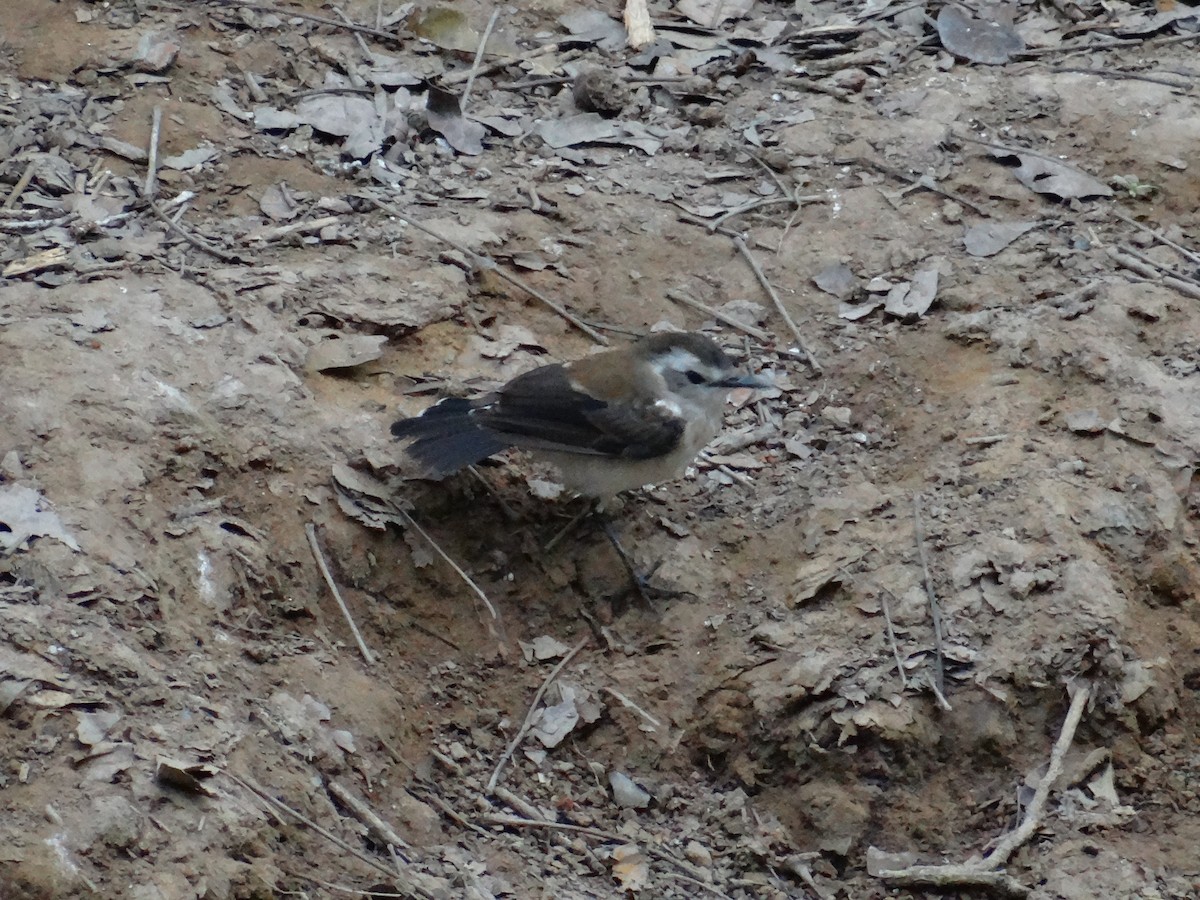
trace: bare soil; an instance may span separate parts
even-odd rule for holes
[[[480,154],[459,152],[424,121],[425,78],[469,68],[473,53],[442,50],[390,24],[395,41],[297,17],[339,15],[315,0],[278,13],[233,3],[20,2],[3,14],[0,112],[0,456],[0,897],[254,898],[288,896],[875,898],[923,895],[879,880],[876,869],[977,857],[1019,821],[1049,759],[1074,689],[1093,691],[1041,824],[1006,868],[1038,900],[1200,897],[1200,492],[1199,143],[1195,43],[1138,42],[1063,59],[1050,53],[992,67],[957,62],[892,19],[833,19],[836,4],[767,5],[708,34],[723,49],[734,27],[857,25],[802,42],[743,40],[761,59],[679,57],[654,74],[696,76],[647,84],[634,51],[579,41],[476,78],[467,112],[517,126],[486,132]],[[730,405],[728,430],[686,478],[630,496],[615,521],[639,561],[682,595],[647,606],[625,597],[625,575],[607,542],[585,526],[545,549],[580,506],[547,490],[546,474],[520,455],[438,484],[409,480],[387,425],[447,392],[481,390],[531,366],[591,352],[592,339],[452,245],[485,254],[616,341],[654,327],[703,328],[778,387]],[[262,109],[292,111],[308,95],[397,104],[371,160],[309,123],[265,129]],[[569,83],[524,84],[592,66],[620,75],[596,88],[639,133],[551,149],[538,125],[577,115]],[[978,140],[1031,149],[1118,184],[1109,197],[1062,198],[1032,191]],[[503,8],[494,33],[521,49],[564,37],[564,14],[618,8],[592,1]],[[822,367],[810,365],[730,237],[690,216],[777,200],[731,218]],[[581,643],[539,704],[568,725],[560,744],[526,735],[490,794],[486,787],[552,668]],[[933,306],[907,318],[852,307],[933,267],[939,275]],[[141,201],[153,109],[162,110],[156,202],[193,238],[186,242]],[[991,256],[968,253],[963,234],[985,223],[1032,226]],[[422,537],[379,511],[403,505],[490,600],[500,622]],[[316,564],[309,525],[374,660],[364,659]],[[771,336],[760,341],[667,298],[680,290]],[[841,299],[813,282],[841,262],[852,279]],[[1021,7],[1020,23],[1069,30],[1050,8]],[[326,369],[312,353],[339,340],[353,363]],[[455,3],[480,36],[491,8]],[[349,2],[350,20],[375,23],[376,3]],[[393,829],[383,834],[344,795],[348,792]],[[158,67],[145,56],[174,41],[179,53]],[[1161,264],[1139,273],[1114,251]]]

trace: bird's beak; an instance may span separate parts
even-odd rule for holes
[[[715,387],[730,389],[743,388],[748,388],[752,389],[773,387],[773,383],[766,379],[760,377],[749,375],[737,375],[722,379],[713,383]]]

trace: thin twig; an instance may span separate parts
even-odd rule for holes
[[[1124,247],[1120,249],[1108,247],[1105,253],[1119,265],[1149,280],[1160,282],[1193,299],[1200,299],[1200,288],[1192,282],[1171,274],[1162,274],[1160,264],[1152,263],[1129,252],[1130,248]]]
[[[1008,145],[973,137],[952,131],[951,135],[954,139],[991,148],[1016,156],[1033,156],[1051,162],[1056,166],[1068,169],[1085,177],[1092,178],[1093,176],[1055,156],[1028,148]]]
[[[887,598],[891,593],[887,588],[880,586],[880,604],[886,625],[886,629],[902,686],[902,689],[907,690],[909,683],[904,668],[903,660],[899,650],[898,642],[894,628]]]
[[[1193,263],[1200,264],[1200,254],[1193,251],[1168,238],[1159,230],[1154,229],[1144,223],[1126,215],[1114,206],[1109,212],[1120,220],[1134,226],[1150,235],[1160,242],[1173,249]]]
[[[153,110],[152,117],[152,126],[148,150],[148,161],[144,192],[146,198],[153,198],[157,190],[157,179],[158,157],[162,120],[162,108],[156,105]]]
[[[362,34],[367,34],[392,44],[402,45],[408,43],[411,37],[407,34],[394,33],[346,21],[341,21],[304,12],[289,8],[283,8],[250,0],[208,0],[220,6],[236,6],[274,14],[283,19],[297,18]]]
[[[390,205],[368,194],[360,195],[381,210],[393,216],[402,223],[422,232],[463,254],[501,279],[529,294],[581,331],[597,343],[606,346],[609,342],[606,338],[556,302],[519,279],[503,271],[492,259],[442,235],[404,214]]]
[[[173,232],[187,243],[199,250],[225,262],[232,264],[240,264],[246,262],[240,256],[222,250],[194,236],[168,215],[155,200],[143,194],[142,198],[147,204],[152,213],[159,219]],[[139,188],[131,181],[134,191],[140,193]]]
[[[1169,265],[1159,261],[1143,251],[1128,244],[1118,245],[1118,250],[1135,258],[1161,272],[1166,276],[1173,277],[1200,287],[1195,278],[1180,273]]]
[[[1118,70],[1095,68],[1063,66],[1049,68],[1050,73],[1067,73],[1092,75],[1104,78],[1130,80],[1135,80],[1162,85],[1186,92],[1191,89],[1191,85],[1163,78]]]
[[[489,839],[493,837],[493,834],[465,817],[460,813],[445,799],[431,790],[428,785],[422,785],[421,789],[408,788],[408,793],[417,799],[435,806],[448,818],[457,824],[474,832],[482,837]]]
[[[610,687],[603,687],[602,692],[608,694],[616,699],[626,707],[632,710],[641,716],[652,728],[656,730],[662,727],[660,722],[623,694],[616,690]]]
[[[1112,38],[1108,43],[1082,43],[1052,47],[1029,49],[1021,52],[1018,58],[1032,59],[1061,54],[1066,55],[1074,55],[1080,53],[1089,53],[1127,48],[1135,48],[1144,51],[1159,47],[1197,40],[1200,36],[1199,32],[1149,40]]]
[[[340,217],[335,215],[306,220],[275,227],[265,231],[251,235],[251,239],[255,241],[270,242],[276,241],[293,234],[318,231],[330,226],[337,225],[340,221]]]
[[[747,325],[724,313],[700,301],[695,299],[678,289],[668,289],[665,293],[666,298],[692,308],[724,324],[757,340],[768,344],[772,343],[772,336],[765,331],[754,326]]]
[[[366,43],[361,33],[355,29],[351,28],[354,37],[359,47],[365,61],[370,62],[373,56],[372,52]],[[351,26],[355,25],[352,19],[339,7],[333,7],[333,10],[344,23]]]
[[[940,888],[965,887],[983,887],[1002,892],[1007,896],[1022,898],[1029,894],[1030,890],[1008,875],[994,871],[1004,866],[1019,847],[1031,838],[1039,826],[1050,791],[1062,772],[1064,760],[1073,742],[1074,736],[1092,694],[1092,685],[1085,683],[1074,688],[1069,709],[1051,754],[1047,769],[1039,784],[1019,826],[1003,838],[991,853],[959,864],[914,866],[898,870],[886,870],[878,873],[878,877],[890,884],[905,886],[932,886]]]
[[[12,208],[28,186],[37,168],[37,160],[29,162],[6,198],[1,208],[6,209]]]
[[[392,868],[372,858],[296,810],[272,796],[267,791],[247,780],[235,775],[227,769],[220,769],[223,775],[268,804],[273,810],[282,811],[314,832],[352,855],[372,868],[383,873],[390,878],[398,878],[403,888],[429,900],[435,900],[435,895],[431,892],[398,873]]]
[[[490,16],[488,22],[478,46],[468,79],[459,102],[461,114],[465,115],[476,76],[479,70],[486,46],[500,13],[500,7],[494,7]]]
[[[777,310],[784,320],[792,334],[800,350],[804,353],[811,368],[818,373],[823,372],[821,365],[806,343],[799,329],[753,255],[740,235],[736,235],[732,239],[735,246],[745,259],[761,285],[771,298]]]
[[[541,812],[534,806],[503,786],[497,786],[495,796],[518,813],[531,821],[539,822],[547,821]],[[591,848],[583,844],[583,850],[596,873],[604,872],[608,869],[599,859]],[[562,847],[576,849],[572,846],[572,842],[564,835],[551,831],[550,836],[552,841]]]
[[[304,526],[312,552],[320,571],[344,617],[363,656],[368,665],[373,665],[375,661],[374,655],[366,645],[356,624],[326,563],[319,544],[314,523],[309,522]]]
[[[965,438],[963,442],[968,445],[973,446],[988,446],[1005,441],[1011,436],[1007,433],[997,433],[995,434],[976,436]]]
[[[934,648],[935,652],[932,685],[935,695],[943,709],[950,711],[951,707],[944,695],[944,666],[942,624],[940,609],[934,589],[926,551],[924,529],[921,514],[921,494],[915,493],[913,499],[913,509],[916,546],[923,573],[923,579],[929,606],[934,635]]]
[[[489,795],[494,794],[502,771],[532,726],[533,721],[540,708],[540,703],[546,691],[561,672],[590,641],[591,635],[585,635],[562,659],[545,678],[535,695],[523,722],[517,733],[506,748],[496,766],[488,782],[484,794]]]
[[[478,70],[473,67],[469,69],[450,73],[440,79],[442,86],[452,86],[473,77],[488,75],[500,69],[539,57],[557,51],[561,46],[559,42],[552,42],[515,55],[517,56],[506,57],[489,64]],[[566,60],[559,60],[560,64]]]
[[[790,196],[778,197],[758,198],[747,202],[739,206],[731,208],[710,221],[708,227],[709,233],[714,233],[729,220],[745,213],[767,206],[787,204],[794,204]]]
[[[490,628],[494,637],[502,643],[505,641],[505,631],[498,612],[485,593],[470,577],[405,510],[395,506],[394,511],[395,515],[402,519],[405,525],[415,530],[456,573],[464,581],[486,608],[491,617]]]
[[[1008,897],[1023,898],[1029,896],[1030,890],[1015,879],[1003,873],[978,871],[965,865],[917,865],[898,870],[883,870],[878,873],[878,877],[889,885],[909,887],[932,887],[944,890],[950,888],[984,888],[997,891]]]
[[[1062,772],[1064,759],[1072,744],[1074,736],[1091,696],[1091,684],[1085,683],[1075,687],[1068,712],[1058,738],[1052,750],[1047,770],[1037,787],[1033,798],[1026,809],[1024,817],[1019,827],[1004,837],[992,852],[988,854],[976,866],[983,870],[996,869],[1004,866],[1015,851],[1032,836],[1040,824],[1044,808],[1052,788]]]
[[[519,816],[489,815],[480,819],[485,823],[504,827],[527,828],[540,828],[552,831],[565,831],[590,837],[607,842],[619,844],[628,844],[630,839],[619,834],[592,827],[547,820],[540,816],[525,818]],[[676,867],[692,878],[696,879],[703,888],[715,896],[729,900],[728,895],[711,885],[702,881],[704,873],[663,850],[653,846],[643,848],[652,856]]]
[[[859,156],[852,160],[860,165],[874,169],[881,173],[909,183],[915,187],[919,187],[939,195],[963,207],[971,210],[985,218],[991,218],[991,213],[987,210],[962,196],[962,195],[940,186],[928,175],[913,175],[870,158]]]
[[[329,781],[326,786],[330,794],[347,808],[351,814],[366,826],[382,844],[403,848],[409,850],[413,849],[395,830],[392,826],[379,817],[368,805],[339,783],[334,781]]]

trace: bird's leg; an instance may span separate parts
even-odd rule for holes
[[[661,566],[663,561],[659,559],[648,572],[642,573],[622,545],[610,520],[601,512],[596,512],[602,530],[614,549],[628,573],[632,587],[647,607],[653,608],[653,599],[668,599],[681,596],[686,592],[657,587],[648,582]]]
[[[579,514],[575,516],[546,543],[542,549],[544,553],[549,553],[585,519],[597,512],[594,504],[588,503]]]

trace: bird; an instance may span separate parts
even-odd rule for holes
[[[770,382],[741,371],[714,340],[698,332],[653,333],[624,347],[600,352],[566,363],[547,364],[518,375],[497,389],[474,399],[449,397],[441,400],[414,417],[398,419],[391,427],[392,436],[405,443],[405,452],[420,468],[422,477],[439,479],[510,448],[524,449],[555,466],[565,488],[603,504],[619,493],[681,477],[695,457],[720,431],[728,392],[737,388],[765,388]]]

